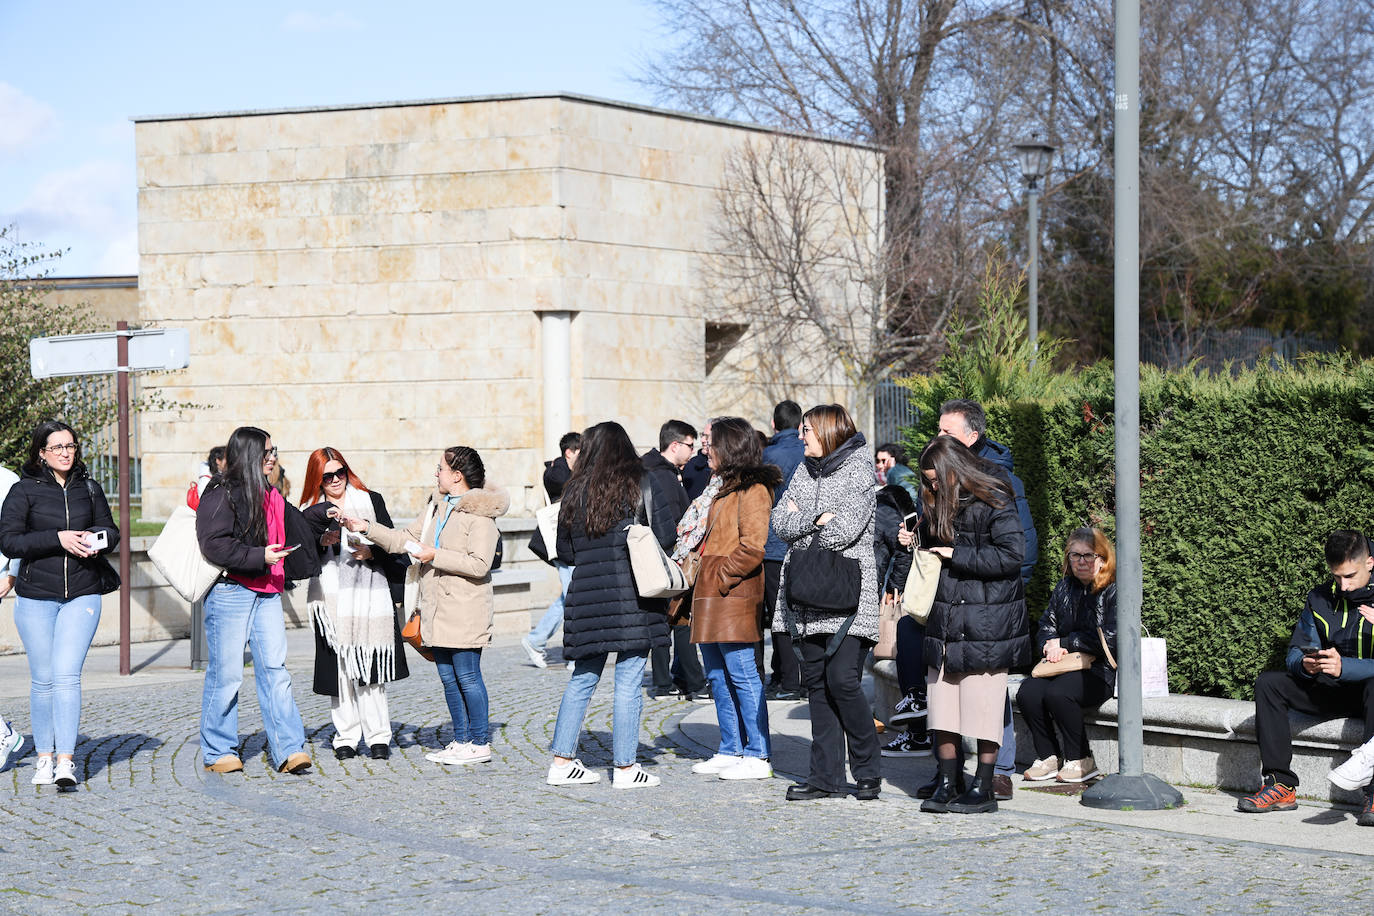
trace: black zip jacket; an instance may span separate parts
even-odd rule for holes
[[[221,478],[215,477],[202,495],[196,518],[197,539],[202,553],[208,561],[238,575],[250,578],[262,575],[267,568],[264,552],[266,541],[250,535],[247,529],[247,501],[240,488],[227,486]],[[286,502],[284,516],[286,545],[304,545],[287,557],[284,563],[285,578],[292,581],[311,578],[319,574],[321,569],[319,552],[310,546],[317,543],[320,533],[293,504]]]
[[[1310,675],[1302,667],[1303,647],[1336,648],[1343,661],[1339,683],[1350,684],[1374,678],[1374,626],[1358,611],[1361,605],[1374,605],[1374,582],[1351,592],[1338,591],[1333,580],[1328,582],[1311,590],[1294,631],[1286,659],[1286,667],[1294,676],[1303,680],[1331,684],[1334,680],[1328,675]]]
[[[1114,582],[1105,586],[1100,593],[1092,594],[1075,576],[1069,575],[1060,580],[1052,592],[1045,613],[1041,616],[1036,637],[1037,658],[1042,657],[1045,643],[1058,637],[1062,649],[1072,652],[1087,652],[1096,656],[1089,671],[1109,685],[1115,685],[1115,671],[1105,657],[1098,631],[1099,625],[1114,658],[1116,653],[1116,622],[1117,588]]]
[[[62,487],[48,468],[24,468],[20,481],[11,487],[0,513],[0,554],[22,560],[15,588],[17,595],[30,599],[66,601],[76,597],[102,594],[119,581],[105,555],[118,548],[120,533],[113,520],[105,494],[99,484],[90,478],[83,467],[75,466]],[[90,558],[77,558],[62,548],[58,535],[60,530],[106,531],[108,546],[102,553]]]

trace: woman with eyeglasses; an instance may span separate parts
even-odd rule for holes
[[[326,529],[317,542],[321,555],[321,574],[309,582],[308,601],[316,643],[313,693],[331,698],[331,716],[336,732],[332,745],[337,760],[356,758],[359,741],[365,742],[373,759],[389,759],[392,731],[385,684],[408,677],[408,668],[394,608],[401,600],[408,555],[374,550],[369,539],[346,531],[326,515],[331,507],[363,520],[390,527],[393,523],[381,494],[367,488],[338,450],[326,446],[309,454],[304,480],[306,519]]]
[[[104,555],[118,546],[120,536],[102,488],[88,474],[74,429],[60,420],[48,420],[34,429],[21,479],[11,486],[0,511],[0,554],[21,561],[16,582],[15,623],[27,655],[30,673],[30,715],[37,761],[31,781],[34,785],[76,786],[77,778],[73,757],[78,735],[81,704],[81,672],[101,615],[101,595],[118,589],[119,579]]]
[[[488,485],[483,463],[477,451],[465,445],[446,448],[436,469],[437,489],[420,515],[407,529],[394,529],[378,519],[368,520],[341,506],[335,515],[343,526],[372,540],[379,549],[395,554],[410,553],[413,563],[419,564],[418,603],[422,643],[432,651],[452,721],[454,738],[445,748],[426,755],[429,761],[445,765],[467,765],[492,761],[489,727],[489,697],[481,670],[481,651],[491,643],[494,618],[494,593],[490,575],[499,537],[496,519],[510,508],[506,489]]]
[[[1049,677],[1024,679],[1018,689],[1017,704],[1034,740],[1036,760],[1022,775],[1026,781],[1084,782],[1099,774],[1085,733],[1084,711],[1097,708],[1114,694],[1116,670],[1108,658],[1115,658],[1117,589],[1114,547],[1101,529],[1085,527],[1072,531],[1066,544],[1062,578],[1052,592],[1045,612],[1040,619],[1036,642],[1044,659],[1056,663],[1071,651],[1093,655],[1090,667]],[[1063,738],[1057,739],[1055,725]]]
[[[844,796],[850,790],[844,774],[846,747],[857,799],[877,799],[881,788],[880,750],[871,708],[861,686],[864,660],[878,639],[880,598],[874,544],[876,501],[872,466],[864,437],[841,404],[815,406],[803,416],[804,461],[793,475],[779,503],[770,511],[773,530],[789,545],[782,571],[773,628],[790,634],[801,655],[801,678],[807,694],[812,735],[807,782],[788,787],[786,799],[796,801]],[[799,580],[807,573],[802,553],[813,546],[845,557],[843,568],[854,569],[852,604],[844,608],[807,606]]]
[[[941,435],[925,447],[920,458],[926,526],[931,551],[942,558],[942,568],[926,628],[924,657],[927,668],[928,727],[935,742],[938,771],[933,794],[920,805],[923,812],[974,814],[997,811],[992,772],[1002,737],[1008,669],[1026,664],[1031,656],[1028,622],[1020,569],[1025,551],[1025,539],[1010,483],[999,469],[977,457],[957,439]],[[958,788],[962,777],[957,751],[961,736],[976,739],[979,758],[974,782],[961,794]]]
[[[196,515],[197,540],[205,558],[225,571],[204,599],[205,634],[208,651],[200,727],[202,761],[206,770],[223,774],[244,769],[238,750],[238,698],[243,676],[242,654],[245,644],[251,649],[254,663],[253,673],[272,765],[280,772],[300,774],[313,764],[304,749],[305,733],[285,664],[287,648],[281,596],[287,581],[286,559],[303,544],[288,541],[289,513],[296,512],[267,481],[279,457],[267,431],[246,425],[235,429],[226,446],[226,468],[212,479],[202,495]]]

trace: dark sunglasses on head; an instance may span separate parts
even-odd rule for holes
[[[345,467],[337,470],[324,472],[321,477],[322,483],[329,483],[335,481],[347,481],[348,469]]]

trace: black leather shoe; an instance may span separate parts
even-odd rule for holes
[[[941,759],[938,763],[938,770],[936,782],[933,792],[920,806],[921,811],[927,813],[947,813],[949,803],[958,796],[958,785],[963,775],[956,759],[947,760]]]
[[[873,800],[878,798],[881,788],[881,779],[877,778],[865,778],[857,780],[856,789],[854,794],[857,800]]]
[[[947,809],[949,813],[966,814],[989,813],[998,811],[998,803],[994,796],[992,779],[979,774],[974,779],[968,790],[953,800],[948,802]]]
[[[805,783],[789,786],[786,793],[786,800],[791,801],[844,797],[847,793],[843,792],[832,792],[817,788],[809,784]]]
[[[370,755],[372,759],[384,760],[389,759],[391,753],[388,745],[379,743],[370,746]]]
[[[335,747],[334,754],[337,760],[345,760],[357,757],[356,749],[352,747]]]
[[[940,782],[940,777],[938,771],[929,781],[918,788],[915,794],[917,799],[930,799],[935,792]],[[957,795],[963,793],[966,788],[966,781],[964,772],[960,772],[957,777],[956,788]]]

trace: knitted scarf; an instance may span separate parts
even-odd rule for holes
[[[352,552],[359,544],[371,544],[359,535],[341,531],[339,554],[326,557],[320,576],[311,580],[308,593],[308,607],[326,641],[339,657],[342,673],[357,681],[369,681],[375,663],[379,683],[394,680],[395,617],[389,584],[384,574],[370,564],[353,559]],[[347,486],[342,506],[351,516],[376,521],[371,499],[367,492]]]
[[[691,503],[677,526],[678,539],[670,556],[676,562],[682,562],[687,556],[704,538],[711,504],[722,485],[722,478],[718,475],[713,474],[703,492]]]

